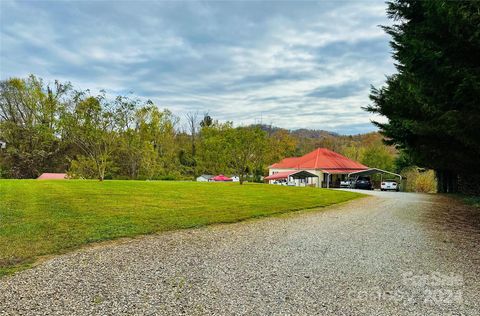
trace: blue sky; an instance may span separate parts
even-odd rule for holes
[[[380,86],[385,80],[385,76],[394,72],[387,35],[377,26],[388,24],[383,1],[183,1],[1,1],[0,77],[25,76],[32,72],[49,82],[57,79],[71,82],[78,88],[95,90],[104,89],[110,94],[125,94],[132,92],[139,97],[152,99],[160,108],[168,108],[181,117],[189,111],[209,112],[215,119],[233,121],[238,125],[261,122],[287,128],[302,128],[321,129],[350,134],[372,131],[376,129],[370,122],[372,115],[360,109],[369,103],[368,94],[370,85]]]

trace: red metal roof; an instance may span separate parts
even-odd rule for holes
[[[368,167],[363,165],[344,156],[325,148],[319,148],[301,157],[286,158],[281,161],[270,166],[269,168],[278,169],[320,169],[332,173],[345,173],[368,169]]]
[[[44,180],[62,180],[67,179],[67,174],[65,173],[44,173],[37,178],[37,179]]]
[[[271,175],[264,178],[266,180],[287,179],[290,174],[298,172],[299,171],[287,171],[285,172],[279,172]]]
[[[226,176],[225,176],[222,174],[216,176],[212,178],[211,179],[211,180],[216,181],[232,181],[234,180],[230,178]]]

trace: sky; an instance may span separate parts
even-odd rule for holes
[[[78,89],[105,90],[112,95],[126,95],[131,93],[143,99],[150,99],[161,108],[167,108],[180,117],[189,112],[209,113],[214,119],[232,121],[237,125],[262,123],[290,129],[305,128],[326,130],[344,134],[357,134],[376,130],[370,120],[377,119],[360,108],[370,103],[368,96],[371,85],[382,86],[387,76],[395,72],[388,37],[378,25],[388,25],[383,1],[365,0],[347,1],[142,1],[20,1],[0,0],[0,80],[32,74],[42,77],[47,83],[56,80],[71,82]]]

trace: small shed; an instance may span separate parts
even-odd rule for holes
[[[203,174],[196,178],[197,183],[198,182],[207,182],[211,180],[212,177],[213,179],[213,175],[212,175]]]
[[[68,177],[66,173],[43,173],[36,179],[39,180],[64,180],[68,179]]]

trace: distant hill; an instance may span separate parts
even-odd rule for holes
[[[324,130],[320,130],[306,129],[305,128],[299,129],[289,130],[282,128],[270,125],[264,124],[257,124],[255,125],[251,125],[258,127],[263,130],[270,134],[280,130],[287,130],[291,135],[304,138],[322,138],[332,136],[339,136],[339,134],[337,133]]]
[[[337,133],[324,130],[302,129],[289,130],[270,125],[262,124],[253,125],[265,131],[270,135],[280,131],[287,132],[291,137],[295,138],[297,146],[296,151],[296,155],[302,155],[320,147],[324,147],[339,153],[349,156],[350,158],[360,160],[360,153],[361,149],[370,148],[377,146],[384,147],[387,152],[394,156],[397,154],[397,150],[392,146],[387,146],[383,144],[383,136],[378,132],[372,132],[354,135],[342,135]]]
[[[327,137],[336,137],[341,136],[335,132],[331,132],[323,130],[300,129],[295,129],[297,130],[291,130],[290,133],[295,136],[300,137],[316,139],[319,139]]]

